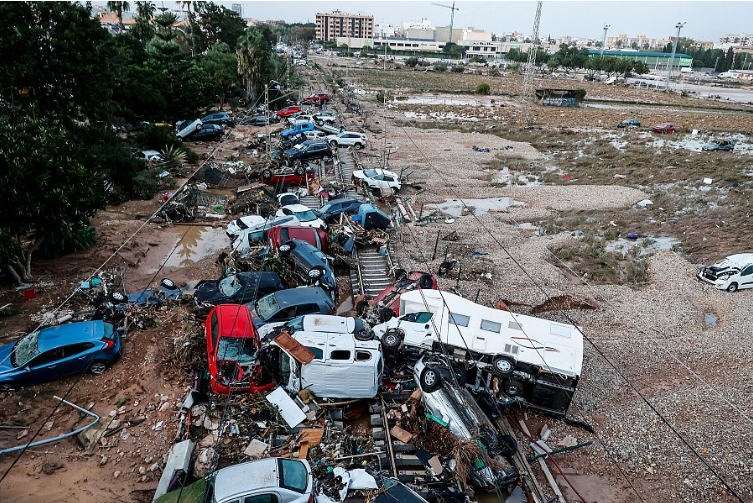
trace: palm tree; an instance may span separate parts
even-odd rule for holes
[[[153,16],[156,9],[155,4],[149,1],[137,1],[136,4],[137,16],[147,21],[151,20]]]
[[[269,66],[272,50],[272,36],[271,32],[267,26],[260,27],[255,27],[248,29],[245,35],[240,39],[236,50],[238,65],[238,73],[243,78],[246,89],[246,95],[247,101],[251,103],[256,101],[257,89],[261,87],[261,80],[263,72]]]
[[[114,12],[117,16],[119,21],[119,28],[122,33],[125,29],[123,22],[123,11],[128,12],[130,9],[130,4],[126,1],[107,1],[107,7],[110,12]]]
[[[192,56],[195,56],[195,40],[194,29],[196,18],[196,13],[200,7],[199,2],[191,1],[178,1],[177,4],[183,8],[187,14],[189,26],[190,47]]]

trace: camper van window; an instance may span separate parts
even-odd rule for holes
[[[346,350],[335,350],[331,352],[330,357],[331,360],[349,360],[351,359],[351,355],[350,351]]]
[[[482,319],[480,327],[483,330],[488,331],[496,333],[500,333],[501,329],[501,324],[496,322],[491,321]]]
[[[371,359],[371,353],[367,351],[356,351],[356,361],[367,361]]]
[[[470,317],[465,315],[454,313],[450,313],[452,323],[458,326],[468,327],[470,319]]]
[[[306,346],[306,348],[314,354],[314,359],[321,360],[323,360],[323,350],[319,348]]]

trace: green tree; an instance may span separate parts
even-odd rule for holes
[[[130,4],[126,1],[107,1],[107,7],[110,12],[116,13],[119,23],[119,28],[121,33],[125,31],[125,28],[123,22],[123,11],[128,12],[130,9]]]
[[[196,2],[204,5],[203,9],[200,13],[200,26],[202,35],[201,44],[198,48],[199,52],[203,52],[215,44],[220,43],[225,43],[234,51],[237,47],[239,38],[242,37],[246,29],[246,23],[237,13],[223,6],[219,6],[213,3]]]
[[[200,65],[212,79],[215,85],[215,92],[220,104],[220,109],[224,103],[227,91],[229,87],[239,82],[237,57],[227,44],[220,42],[211,47],[209,51],[201,58]]]
[[[462,57],[463,51],[463,47],[453,42],[447,42],[443,47],[443,53],[444,53],[451,57],[456,58]]]
[[[156,9],[153,2],[145,1],[138,1],[136,4],[136,13],[137,13],[133,27],[129,30],[129,34],[141,42],[142,44],[148,42],[155,34],[155,30],[152,24],[152,20]]]
[[[104,206],[105,198],[104,181],[95,171],[77,158],[77,149],[72,148],[73,138],[61,127],[46,119],[35,119],[26,117],[15,123],[4,118],[0,119],[0,196],[4,203],[4,209],[0,214],[0,259],[4,267],[18,283],[30,281],[32,277],[32,256],[46,240],[58,241],[79,231],[89,225],[89,219],[96,211]]]
[[[274,35],[267,25],[250,27],[239,41],[237,51],[238,73],[243,79],[246,90],[246,98],[249,103],[255,102],[257,97],[275,74],[270,71],[272,66]]]

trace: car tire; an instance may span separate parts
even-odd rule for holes
[[[323,125],[323,121],[319,120],[315,121],[315,123],[317,126],[321,126]]]
[[[498,356],[493,359],[492,364],[492,368],[491,372],[495,375],[499,377],[507,377],[513,374],[515,367],[515,362],[511,358],[503,356]]]
[[[418,285],[421,289],[432,289],[434,286],[434,281],[433,277],[429,274],[425,274],[421,276],[419,280]]]
[[[356,339],[360,341],[369,341],[374,339],[375,337],[375,333],[371,330],[361,330],[354,333],[355,340]]]
[[[394,313],[393,310],[388,307],[383,307],[379,312],[379,318],[382,323],[386,322],[390,320],[394,317]]]
[[[285,257],[289,256],[295,246],[295,243],[287,242],[282,244],[281,244],[278,250],[281,256]]]
[[[354,147],[356,150],[360,150],[364,148],[364,145],[361,143],[355,143]]]
[[[497,446],[498,451],[503,457],[508,458],[514,456],[518,451],[518,444],[514,437],[510,435],[502,435],[499,440],[500,440]]]
[[[356,313],[360,316],[361,316],[365,313],[369,306],[369,299],[363,299],[357,303],[355,307]]]
[[[727,288],[726,291],[730,293],[733,293],[737,291],[738,289],[738,285],[736,282],[732,282]]]
[[[392,351],[396,351],[402,346],[403,338],[403,333],[400,329],[394,328],[389,329],[382,335],[381,340],[384,350],[388,352]]]
[[[306,274],[306,276],[312,283],[316,283],[320,281],[325,275],[326,271],[322,266],[315,266],[309,270]],[[311,276],[317,270],[318,275]]]
[[[167,278],[163,278],[160,283],[161,286],[167,289],[172,290],[176,289],[176,285],[175,284],[171,279]]]
[[[99,375],[103,374],[106,370],[107,369],[107,365],[103,362],[101,362],[97,361],[97,362],[92,363],[89,369],[90,372],[94,375]]]
[[[262,173],[262,178],[266,180],[268,180],[272,178],[272,174],[270,170],[264,170]]]
[[[109,294],[109,298],[113,303],[118,304],[124,303],[127,302],[127,296],[123,293],[118,291],[114,291]]]
[[[299,166],[295,168],[295,174],[299,176],[303,176],[305,173],[305,169],[301,166]]]
[[[442,384],[442,377],[438,369],[427,365],[421,372],[419,379],[419,384],[422,392],[431,393],[439,389]]]
[[[399,269],[395,269],[394,273],[395,281],[398,282],[402,281],[406,279],[407,279],[408,275],[406,270],[401,268],[397,268]]]
[[[523,385],[519,380],[515,379],[508,379],[503,385],[502,389],[507,396],[511,397],[515,397],[520,396],[523,392]]]

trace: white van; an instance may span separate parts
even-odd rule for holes
[[[740,289],[748,289],[753,288],[753,253],[731,255],[727,257],[720,262],[711,266],[703,268],[697,273],[697,279],[703,282],[714,286],[718,289],[730,292],[734,292]]]
[[[363,320],[359,318],[317,314],[308,314],[294,318],[287,322],[267,323],[258,329],[258,334],[261,339],[270,338],[284,331],[293,334],[300,331],[311,332],[321,332],[345,334],[354,334],[357,339],[362,340],[370,340],[374,338],[369,325]]]
[[[357,340],[353,334],[298,331],[291,335],[293,339],[308,349],[314,356],[313,360],[305,364],[300,363],[280,345],[273,341],[273,344],[280,348],[279,369],[283,382],[287,381],[287,389],[296,393],[303,389],[308,389],[316,396],[322,398],[374,398],[377,394],[381,383],[384,364],[380,343],[377,339],[365,341]]]
[[[433,290],[421,290],[401,294],[399,316],[373,328],[376,336],[381,338],[385,352],[395,352],[402,347],[429,350],[446,354],[457,363],[472,360],[480,371],[474,378],[476,383],[470,387],[479,390],[491,387],[492,377],[496,377],[502,384],[501,388],[508,396],[524,400],[531,406],[556,414],[565,414],[581,374],[583,358],[583,335],[578,327],[483,306],[449,292]]]

